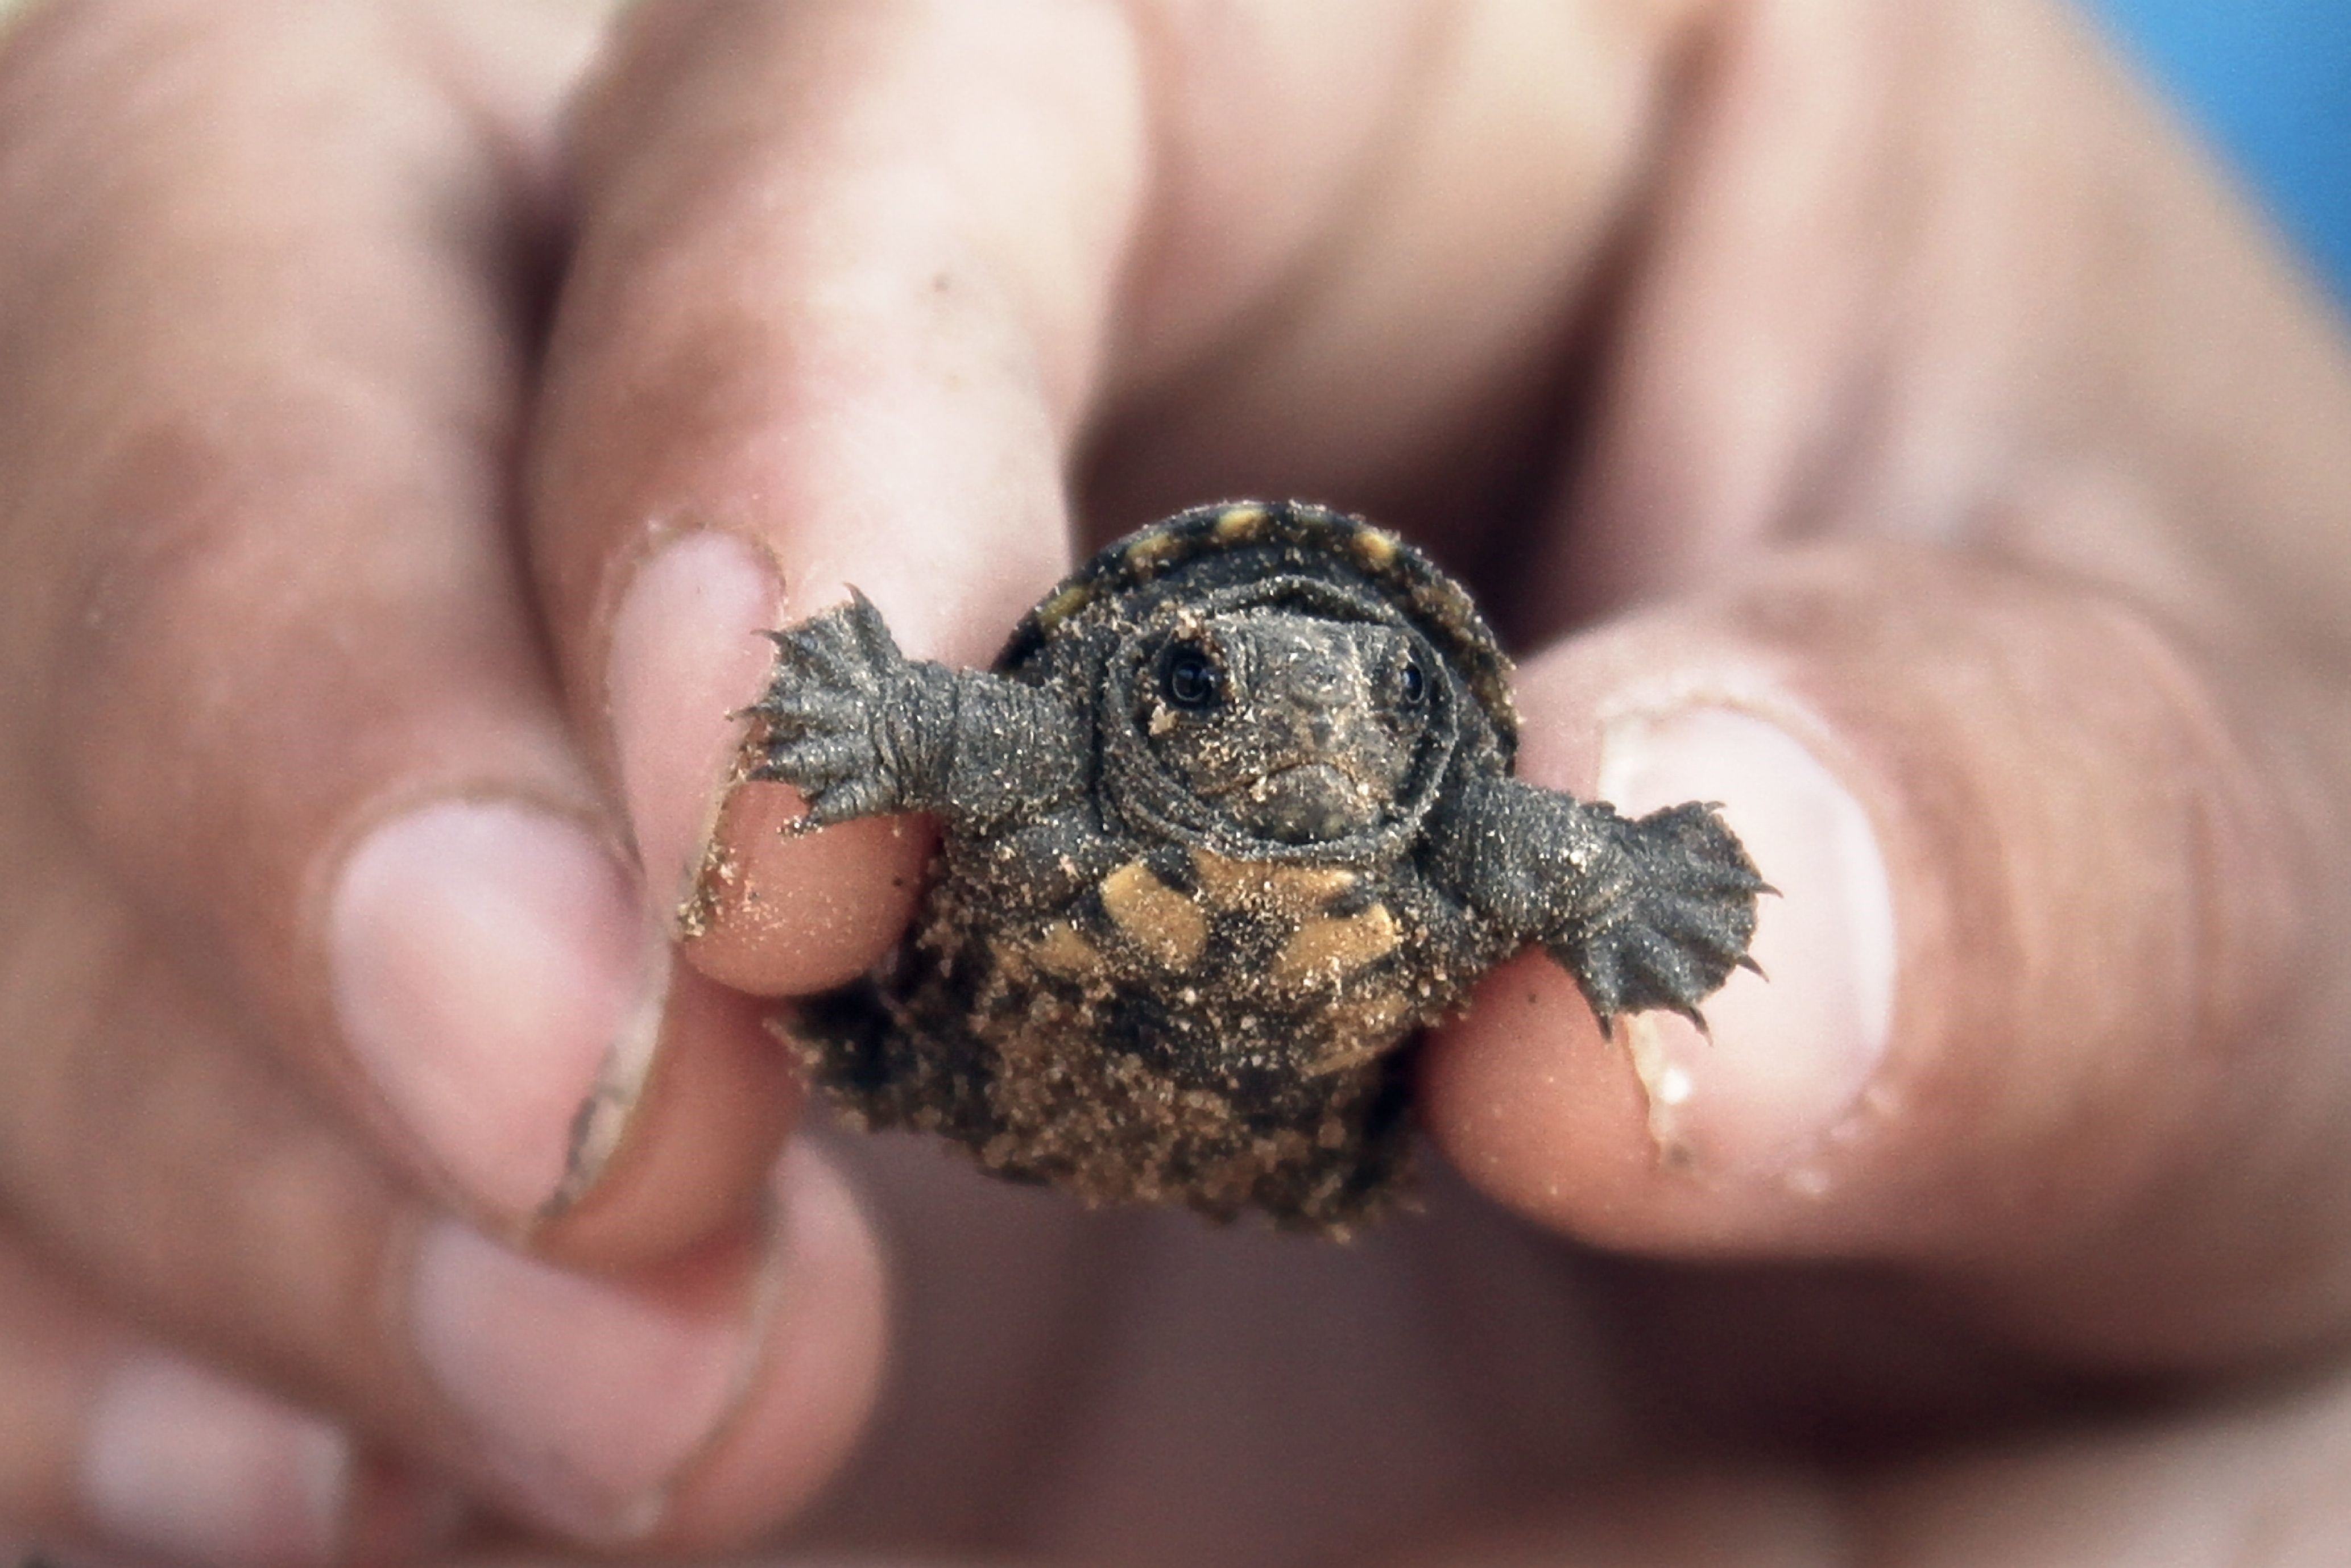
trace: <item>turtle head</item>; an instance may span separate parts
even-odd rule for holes
[[[1271,607],[1181,618],[1142,671],[1135,687],[1136,720],[1161,763],[1196,797],[1251,837],[1292,845],[1319,844],[1363,831],[1390,815],[1407,785],[1429,723],[1437,662],[1420,638],[1398,626],[1324,618]]]

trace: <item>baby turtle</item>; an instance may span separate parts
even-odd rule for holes
[[[810,828],[875,813],[928,811],[943,823],[943,846],[912,938],[866,980],[806,1003],[787,1027],[820,1086],[861,1125],[933,1130],[968,1146],[996,1173],[1061,1185],[1092,1200],[1178,1201],[1223,1218],[1254,1205],[1289,1226],[1342,1231],[1383,1205],[1405,1167],[1409,1042],[1495,963],[1538,941],[1573,975],[1604,1027],[1619,1013],[1662,1007],[1689,1015],[1746,957],[1761,879],[1712,806],[1684,804],[1636,820],[1511,777],[1517,734],[1507,659],[1466,593],[1416,550],[1363,521],[1302,504],[1239,503],[1187,511],[1105,548],[1025,618],[989,673],[908,661],[863,597],[779,633],[773,681],[758,706],[754,777],[790,782],[808,798]]]

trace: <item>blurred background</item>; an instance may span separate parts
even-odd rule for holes
[[[2351,308],[2351,0],[2084,0],[2088,8],[2173,95],[2267,203],[2272,215],[2331,286],[2337,303]]]

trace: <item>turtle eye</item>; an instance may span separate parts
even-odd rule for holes
[[[1408,707],[1418,707],[1426,698],[1426,678],[1418,659],[1409,659],[1402,667],[1397,676],[1398,690],[1403,701]]]
[[[1167,701],[1177,708],[1191,711],[1203,711],[1217,706],[1222,697],[1224,682],[1220,671],[1204,650],[1194,645],[1178,644],[1171,649],[1162,668],[1161,685]]]

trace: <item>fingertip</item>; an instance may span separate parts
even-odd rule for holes
[[[1647,1130],[1646,1101],[1623,1049],[1600,1026],[1571,979],[1546,957],[1530,952],[1495,969],[1479,984],[1466,1016],[1430,1039],[1420,1067],[1419,1100],[1425,1123],[1447,1157],[1479,1190],[1531,1220],[1601,1242],[1640,1241],[1646,1190],[1658,1178],[1658,1156]]]
[[[799,831],[806,813],[797,792],[783,784],[747,784],[736,787],[722,809],[684,916],[684,954],[700,973],[739,991],[772,997],[811,993],[848,982],[879,961],[904,932],[914,911],[937,834],[927,818],[898,815],[846,821],[814,832]]]
[[[778,1166],[760,1222],[750,1231],[625,1275],[583,1274],[511,1250],[456,1220],[434,1221],[419,1235],[406,1288],[406,1315],[418,1366],[465,1435],[471,1481],[523,1520],[585,1544],[629,1548],[686,1535],[739,1545],[753,1523],[772,1523],[796,1510],[841,1460],[862,1422],[877,1384],[883,1323],[876,1251],[860,1210],[814,1156],[795,1149]],[[695,1501],[716,1471],[755,1478],[754,1501],[717,1513]]]
[[[80,1491],[89,1521],[110,1543],[181,1562],[254,1563],[262,1568],[300,1568],[408,1548],[424,1550],[447,1540],[455,1508],[446,1493],[413,1475],[365,1462],[345,1429],[170,1353],[141,1348],[123,1356],[99,1387],[85,1435]]]
[[[579,1175],[577,1127],[583,1107],[632,1092],[653,1053],[668,958],[646,922],[634,877],[588,825],[524,800],[455,798],[424,803],[371,828],[346,856],[335,881],[327,922],[331,994],[341,1035],[383,1115],[442,1185],[502,1225],[520,1224]]]
[[[748,1221],[803,1099],[799,1079],[765,1026],[768,1004],[676,965],[664,1001],[659,1044],[642,1083],[627,1099],[585,1108],[574,1126],[576,1145],[602,1137],[602,1148],[574,1148],[578,1189],[562,1192],[540,1214],[529,1235],[534,1251],[571,1267],[608,1270],[647,1264]],[[609,1127],[598,1124],[597,1111],[605,1111]]]
[[[1807,1229],[1828,1180],[1816,1156],[1834,1142],[1876,1082],[1889,1040],[1895,961],[1892,888],[1869,813],[1792,724],[1790,709],[1730,705],[1720,688],[1651,704],[1616,705],[1597,727],[1599,742],[1542,739],[1546,726],[1531,726],[1526,773],[1536,782],[1590,791],[1635,815],[1696,800],[1716,800],[1765,877],[1788,892],[1760,906],[1751,955],[1771,980],[1743,967],[1702,1004],[1702,1023],[1662,1010],[1626,1015],[1604,1034],[1570,978],[1545,959],[1530,954],[1489,975],[1468,1016],[1434,1041],[1425,1070],[1426,1116],[1437,1138],[1486,1191],[1526,1213],[1595,1240],[1662,1250],[1758,1246]],[[1530,708],[1565,720],[1559,695],[1587,696],[1573,679],[1557,685],[1530,673]]]
[[[799,994],[847,981],[880,958],[910,918],[931,838],[919,825],[901,817],[852,821],[809,834],[804,804],[790,787],[745,776],[745,719],[769,680],[778,620],[807,612],[788,607],[780,572],[765,547],[720,530],[701,530],[664,544],[635,570],[614,618],[606,677],[615,754],[656,918],[679,934],[686,961],[702,974],[737,990],[761,995]],[[790,595],[796,606],[813,605],[828,586],[811,579]]]

